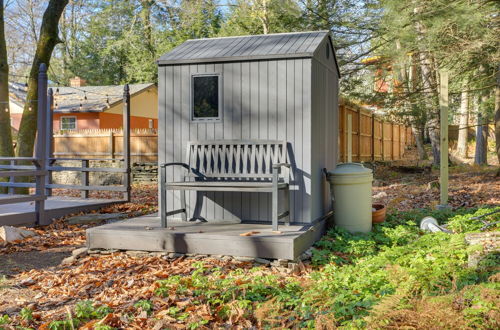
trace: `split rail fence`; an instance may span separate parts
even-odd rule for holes
[[[416,144],[410,127],[385,121],[370,111],[351,105],[342,102],[339,106],[339,159],[343,162],[358,161],[390,161],[402,159],[408,146]]]

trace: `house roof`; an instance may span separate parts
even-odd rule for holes
[[[181,64],[212,62],[220,62],[288,58],[299,58],[312,57],[315,51],[325,38],[330,38],[330,31],[316,31],[314,32],[300,32],[245,36],[199,39],[193,39],[185,42],[162,56],[158,61],[158,65]]]
[[[52,87],[54,92],[54,113],[60,113],[96,112],[103,112],[109,107],[113,106],[123,100],[123,86],[118,85],[114,86],[84,86],[75,88],[73,87]],[[27,88],[23,84],[9,83],[11,100],[17,99],[17,101],[24,104],[26,97]],[[145,84],[130,84],[129,86],[131,95],[139,93],[149,88],[155,84],[147,83]]]

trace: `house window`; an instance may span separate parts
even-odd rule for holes
[[[77,127],[76,121],[76,117],[72,116],[70,117],[61,117],[60,124],[60,129],[63,130],[75,130]]]
[[[193,121],[220,121],[222,112],[221,101],[221,74],[205,74],[203,75],[192,75],[192,107],[191,112]]]
[[[154,123],[153,119],[149,119],[148,122],[149,128],[152,129],[154,128]]]

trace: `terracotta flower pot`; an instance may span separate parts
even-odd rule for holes
[[[372,223],[381,223],[385,221],[386,215],[386,209],[385,205],[381,204],[372,204]],[[373,210],[374,208],[374,212]]]

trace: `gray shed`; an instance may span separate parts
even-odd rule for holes
[[[335,168],[338,152],[338,91],[339,71],[329,31],[319,31],[189,40],[159,58],[159,163],[185,162],[188,141],[221,140],[279,140],[287,142],[287,160],[292,166],[290,190],[290,219],[292,224],[311,223],[323,219],[330,210],[329,192],[322,168]],[[243,192],[192,192],[187,192],[186,203],[188,215],[203,218],[210,222],[231,220],[271,222],[271,194]],[[167,169],[167,181],[181,180],[184,173],[182,168],[171,167]],[[168,208],[179,209],[181,201],[175,192],[167,191]]]

